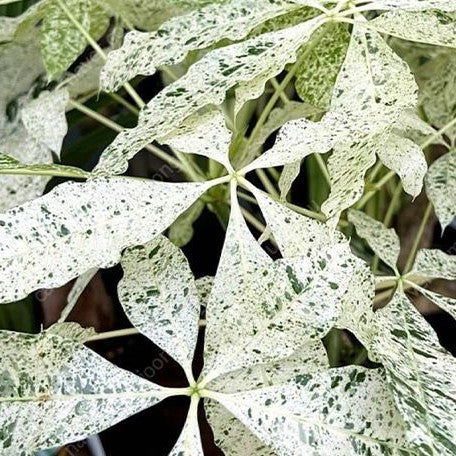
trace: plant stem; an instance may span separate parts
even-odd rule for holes
[[[370,200],[376,193],[379,190],[392,178],[394,177],[396,173],[394,171],[390,171],[381,179],[375,184],[373,184],[374,189],[367,192],[359,201],[356,206],[358,210],[362,209]]]
[[[120,125],[110,119],[80,103],[74,100],[70,100],[69,103],[73,107],[86,115],[91,118],[111,129],[119,133],[125,129]],[[151,144],[144,146],[144,148],[158,157],[168,164],[185,173],[188,172],[187,168],[179,161],[175,159],[157,147]]]
[[[255,169],[255,172],[268,193],[274,198],[278,199],[279,198],[279,194],[278,192],[268,177],[263,169]]]
[[[241,211],[245,219],[261,233],[262,233],[266,230],[266,226],[263,224],[252,215],[247,209],[241,207]]]
[[[422,219],[410,253],[409,253],[403,273],[405,274],[409,272],[412,267],[415,260],[416,254],[420,245],[422,237],[428,221],[432,212],[432,205],[429,201]]]
[[[314,157],[322,173],[325,180],[329,186],[330,188],[331,186],[331,178],[329,173],[325,162],[321,154],[315,152]]]
[[[68,18],[85,38],[94,50],[106,61],[107,57],[104,51],[92,37],[88,31],[84,28],[74,16],[70,10],[66,5],[63,0],[56,0],[59,6],[62,10],[66,14]],[[145,105],[145,104],[139,95],[132,86],[128,82],[123,86],[127,92],[135,102],[141,110]]]
[[[456,125],[456,118],[453,119],[453,120],[449,122],[443,127],[425,141],[421,146],[423,149],[427,147],[432,144],[434,140],[443,135],[447,130]]]

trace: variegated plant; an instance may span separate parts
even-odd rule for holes
[[[187,421],[171,454],[175,456],[203,456],[197,411],[201,401],[221,451],[228,455],[456,455],[456,364],[406,293],[414,289],[456,318],[456,299],[427,289],[433,279],[456,280],[456,256],[434,249],[417,249],[433,208],[444,230],[456,217],[456,62],[456,2],[445,0],[39,0],[18,16],[0,16],[0,303],[15,303],[39,289],[59,287],[76,279],[58,323],[36,335],[0,330],[0,454],[24,456],[90,436],[168,397],[180,394],[191,398]],[[119,299],[132,325],[180,363],[189,382],[186,388],[168,388],[151,383],[109,363],[83,344],[107,336],[65,321],[96,270],[120,263],[125,274],[118,287]],[[215,278],[194,278],[181,247],[191,240],[194,224],[206,206],[226,225],[226,236]],[[119,133],[90,172],[68,164],[59,154],[76,111]],[[424,188],[429,202],[404,268],[397,265],[401,245],[391,223],[406,199],[420,195]],[[167,182],[124,175],[132,158],[143,148],[177,170],[183,182]],[[352,362],[334,362],[331,341],[349,333],[357,337],[367,355]],[[313,209],[294,204],[290,192],[304,164],[309,176],[308,199]],[[140,78],[159,74],[164,88],[145,104],[137,90]],[[138,116],[135,128],[122,128],[111,113],[114,105]],[[204,332],[204,369],[196,373],[193,362],[199,333]],[[52,176],[68,180],[45,192]],[[261,245],[265,242],[277,248],[273,259]],[[431,145],[438,145],[440,157],[435,160]],[[246,222],[262,235],[256,240]],[[350,238],[353,223],[359,236]],[[0,0],[1,9],[14,1]]]

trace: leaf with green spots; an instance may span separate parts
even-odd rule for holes
[[[299,375],[288,383],[230,394],[215,393],[209,396],[215,399],[244,424],[264,443],[281,455],[329,454],[378,455],[409,454],[405,437],[405,426],[394,404],[393,398],[384,381],[384,373],[380,370],[368,370],[357,366]]]
[[[60,185],[44,196],[10,210],[0,216],[0,302],[9,302],[20,299],[36,289],[58,287],[92,268],[107,268],[120,261],[120,252],[126,247],[147,242],[161,233],[185,210],[208,189],[213,185],[209,183],[169,183],[139,180],[120,177],[98,179],[83,183],[68,182]]]
[[[436,11],[422,11],[418,12],[408,11],[396,10],[383,14],[369,22],[369,26],[375,29],[379,32],[394,36],[405,40],[412,41],[440,46],[444,46],[456,48],[456,23],[455,18],[451,15]]]
[[[221,5],[211,4],[182,16],[178,16],[161,25],[157,31],[145,33],[135,31],[127,34],[123,46],[119,49],[111,52],[101,75],[101,87],[108,91],[114,91],[138,74],[151,75],[155,73],[158,67],[176,64],[183,60],[190,51],[207,48],[225,38],[234,41],[242,39],[254,28],[266,20],[297,8],[297,6],[283,0],[232,0]]]
[[[118,286],[119,298],[128,317],[136,328],[173,357],[185,370],[191,378],[191,369],[198,333],[198,323],[200,312],[200,302],[193,275],[185,257],[182,252],[164,237],[160,236],[147,244],[129,248],[123,255],[121,264],[125,275]]]
[[[103,430],[142,410],[149,408],[169,395],[166,389],[136,376],[113,365],[82,344],[84,330],[75,328],[75,324],[63,325],[36,335],[28,335],[0,330],[0,339],[2,347],[0,376],[2,386],[0,396],[0,447],[2,455],[12,456],[58,446],[85,438]]]
[[[270,33],[211,51],[191,67],[183,77],[169,85],[150,101],[141,112],[137,127],[128,129],[119,134],[116,139],[103,153],[95,171],[102,174],[111,173],[121,173],[127,168],[128,162],[143,146],[155,139],[159,140],[175,132],[185,119],[202,108],[212,104],[219,105],[224,101],[227,91],[240,82],[248,82],[267,71],[270,78],[281,72],[287,63],[295,61],[298,48],[309,39],[313,32],[321,25],[322,19],[316,18],[294,27]]]
[[[86,47],[88,43],[85,37],[63,9],[58,2],[50,2],[44,15],[40,29],[40,47],[49,80],[57,79],[82,53]],[[109,18],[100,7],[90,0],[65,0],[64,5],[73,17],[91,36],[95,41],[102,37],[109,25]]]
[[[452,150],[435,161],[430,167],[425,179],[426,189],[426,193],[433,205],[437,216],[443,229],[449,226],[456,216],[456,206],[454,203],[454,197],[456,194],[456,151]]]
[[[354,210],[350,210],[348,216],[348,220],[353,223],[359,236],[367,241],[368,244],[377,255],[383,261],[395,271],[397,271],[397,267],[396,265],[400,251],[400,242],[398,236],[393,228],[387,228],[380,222],[373,219],[361,211]]]
[[[310,104],[324,110],[328,108],[330,104],[333,88],[342,65],[344,61],[350,40],[350,36],[345,25],[341,23],[336,23],[326,26],[325,32],[314,46],[312,40],[301,52],[306,53],[306,57],[302,62],[296,72],[296,79],[295,84],[296,90],[301,99]]]

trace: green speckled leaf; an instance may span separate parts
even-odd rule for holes
[[[200,312],[200,302],[194,279],[186,258],[180,250],[165,237],[161,236],[145,245],[128,248],[123,256],[121,264],[125,275],[119,284],[118,290],[119,298],[126,313],[132,324],[175,359],[191,378],[191,369],[198,333],[198,323]]]
[[[151,75],[155,73],[158,67],[165,65],[174,65],[183,60],[188,52],[199,49],[204,49],[225,38],[235,41],[243,38],[254,28],[266,20],[297,8],[296,6],[283,0],[232,0],[222,5],[212,4],[182,16],[178,16],[161,25],[158,30],[150,33],[131,32],[126,35],[124,45],[119,49],[111,52],[101,75],[101,87],[109,91],[114,91],[138,74]]]
[[[456,188],[456,151],[452,150],[438,159],[431,165],[425,178],[426,189],[426,193],[433,205],[437,216],[443,229],[450,225],[453,220],[456,216],[456,206],[455,202]]]
[[[17,456],[83,439],[99,432],[142,410],[152,406],[169,395],[164,388],[136,376],[115,366],[81,344],[76,332],[55,328],[37,335],[30,335],[1,331],[0,338],[2,348],[0,376],[1,381],[0,408],[0,449],[3,456]]]
[[[336,455],[383,455],[408,454],[404,434],[404,426],[395,406],[391,394],[386,385],[383,372],[356,367],[349,367],[316,373],[297,375],[294,380],[284,384],[232,394],[214,394],[214,397],[266,444],[280,455],[333,454]]]
[[[383,14],[369,22],[369,27],[375,28],[378,32],[388,34],[405,40],[431,44],[441,46],[456,47],[456,20],[450,15],[434,11],[413,12],[397,10]]]
[[[112,266],[119,261],[121,251],[126,247],[146,242],[152,239],[164,230],[207,189],[211,187],[210,183],[188,183],[178,184],[120,178],[105,178],[82,183],[67,183],[60,185],[44,196],[0,215],[0,302],[9,302],[20,299],[36,289],[58,287],[94,267],[100,268]]]
[[[295,85],[297,93],[305,102],[322,109],[328,108],[330,103],[333,89],[338,74],[344,61],[350,40],[350,36],[345,25],[340,23],[336,23],[332,25],[328,25],[324,33],[318,42],[314,47],[312,42],[305,47],[302,52],[306,52],[307,47],[312,48],[296,72],[296,78]]]
[[[162,138],[173,133],[185,119],[207,105],[212,104],[218,105],[224,100],[227,91],[241,81],[250,81],[268,70],[270,78],[282,71],[286,64],[295,60],[298,48],[309,39],[321,20],[317,18],[294,27],[262,35],[237,44],[230,45],[210,52],[190,68],[186,75],[168,86],[152,99],[141,113],[137,127],[125,130],[116,139],[103,153],[96,169],[99,173],[122,173],[127,167],[127,162],[146,144],[153,140]]]
[[[397,267],[396,265],[400,251],[400,243],[399,238],[393,228],[387,228],[380,222],[373,219],[361,211],[354,210],[350,210],[348,216],[348,220],[353,223],[359,236],[365,239],[370,247],[377,255],[383,261],[395,271],[397,271]]]

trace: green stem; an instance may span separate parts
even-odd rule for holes
[[[277,199],[279,198],[279,194],[278,192],[268,177],[263,169],[255,169],[255,172],[266,190],[273,198]]]
[[[429,201],[422,219],[410,253],[409,253],[403,273],[405,274],[409,272],[412,267],[415,260],[416,254],[420,245],[422,237],[428,221],[431,215],[432,211],[432,205]]]
[[[105,126],[119,133],[125,129],[120,125],[108,118],[97,112],[78,102],[74,100],[70,100],[69,104],[76,109]],[[185,173],[189,170],[179,161],[175,159],[157,147],[151,144],[144,146],[144,148],[158,157],[168,164]]]
[[[63,0],[56,0],[59,6],[62,10],[66,14],[68,18],[85,38],[94,50],[106,61],[107,57],[104,51],[92,37],[88,31],[84,28],[74,16],[70,10],[66,5]],[[132,86],[128,82],[123,86],[127,92],[135,102],[141,110],[145,105],[145,104],[139,95]]]

